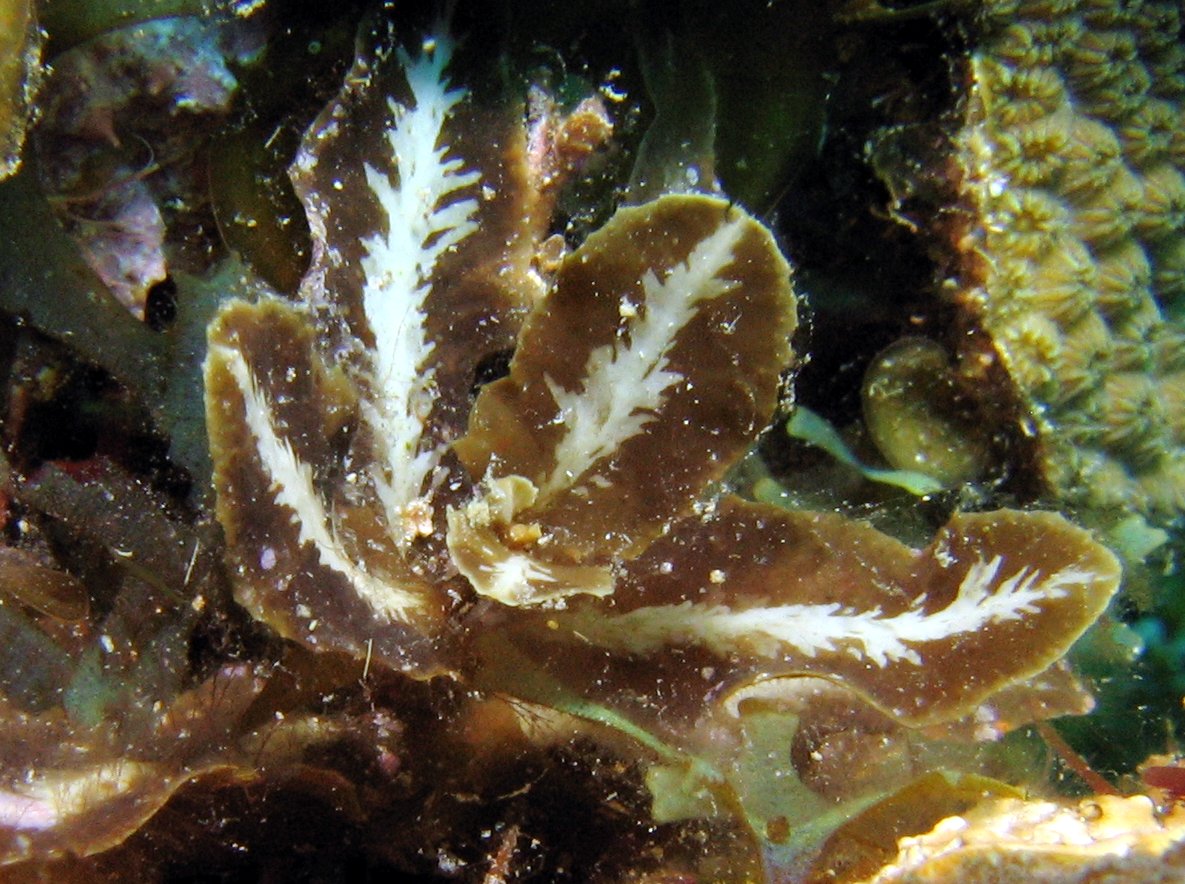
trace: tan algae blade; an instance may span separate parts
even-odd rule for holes
[[[236,597],[251,613],[283,635],[312,647],[339,649],[359,656],[370,654],[401,669],[432,671],[434,657],[427,636],[442,615],[438,601],[421,579],[414,575],[392,540],[383,533],[375,501],[349,501],[339,485],[336,498],[328,483],[336,466],[333,427],[341,427],[351,409],[350,385],[315,354],[312,326],[303,313],[276,299],[252,305],[236,300],[223,309],[210,328],[206,375],[207,421],[215,467],[218,518],[225,531],[231,560],[237,572]]]
[[[764,226],[724,200],[700,196],[668,196],[635,208],[623,209],[563,263],[555,288],[529,318],[507,377],[483,389],[476,403],[467,435],[455,448],[474,477],[525,479],[530,488],[519,492],[513,514],[525,557],[572,563],[606,562],[614,556],[635,556],[676,516],[687,512],[695,500],[743,452],[773,415],[780,373],[790,360],[788,339],[796,323],[789,268]],[[464,558],[463,520],[454,516],[453,555]],[[465,571],[481,592],[488,575]],[[470,509],[466,519],[480,529],[484,516]]]
[[[300,291],[313,310],[346,320],[326,323],[326,347],[350,356],[362,395],[357,450],[381,496],[392,536],[406,543],[425,532],[426,486],[449,441],[464,432],[472,383],[481,359],[511,347],[528,306],[543,293],[543,284],[531,264],[547,220],[528,178],[522,104],[498,95],[476,95],[453,83],[454,39],[442,32],[428,35],[414,50],[392,45],[390,35],[359,55],[342,91],[310,127],[292,168],[293,183],[306,208],[314,241],[313,261]]]
[[[685,520],[628,567],[608,610],[585,604],[572,613],[552,612],[553,623],[593,645],[644,658],[674,647],[698,647],[729,661],[738,680],[816,673],[848,685],[900,722],[915,725],[949,721],[969,713],[997,691],[1048,668],[1101,613],[1117,587],[1120,569],[1114,557],[1085,531],[1052,513],[1005,511],[954,516],[925,550],[914,550],[864,524],[835,515],[788,512],[728,498],[711,520]]]

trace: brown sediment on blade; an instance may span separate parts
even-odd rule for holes
[[[524,477],[536,494],[515,519],[539,530],[538,555],[553,561],[593,562],[637,555],[676,517],[685,512],[752,442],[774,412],[779,376],[791,358],[788,340],[796,323],[789,269],[766,228],[727,201],[703,196],[674,196],[620,211],[562,264],[555,288],[529,318],[507,377],[485,388],[476,402],[468,435],[454,446],[473,476]]]

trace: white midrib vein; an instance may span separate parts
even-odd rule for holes
[[[427,305],[439,258],[477,231],[478,202],[474,197],[447,201],[458,190],[474,185],[482,178],[477,170],[466,170],[462,159],[449,156],[450,146],[443,141],[445,123],[465,95],[464,89],[450,89],[445,71],[451,59],[453,44],[443,33],[424,43],[426,48],[414,60],[401,48],[398,53],[414,103],[408,108],[388,98],[392,121],[385,135],[391,162],[398,168],[398,186],[386,172],[366,163],[366,181],[387,218],[386,234],[376,233],[362,241],[367,252],[361,263],[364,275],[363,308],[376,342],[371,365],[374,398],[362,403],[361,413],[372,432],[377,457],[371,471],[393,538],[401,544],[406,539],[402,526],[405,508],[419,496],[425,479],[440,460],[441,445],[423,450],[422,436],[435,396],[435,369],[430,361],[435,347],[426,329]]]
[[[620,328],[617,341],[594,348],[586,361],[581,389],[567,391],[546,375],[544,379],[558,408],[557,422],[563,426],[563,434],[555,449],[555,466],[540,488],[541,498],[576,484],[597,462],[610,455],[654,419],[670,388],[683,378],[678,372],[669,370],[669,357],[679,332],[693,319],[701,303],[732,291],[737,283],[719,278],[718,273],[733,260],[735,247],[744,229],[744,217],[738,213],[734,219],[723,223],[694,247],[686,261],[673,267],[661,281],[651,269],[642,277],[642,304],[631,303],[627,295],[621,304],[623,315],[637,313]]]
[[[724,605],[698,605],[691,602],[640,608],[618,616],[597,618],[596,622],[580,622],[575,628],[591,642],[639,654],[651,653],[664,646],[680,643],[699,644],[722,656],[748,652],[768,659],[795,653],[811,658],[823,653],[844,655],[882,667],[902,661],[919,667],[924,661],[917,647],[973,633],[995,623],[1016,620],[1039,612],[1041,604],[1065,597],[1076,587],[1087,586],[1098,578],[1094,572],[1072,567],[1063,568],[1043,580],[1039,571],[1025,567],[996,584],[1004,560],[997,556],[986,562],[980,560],[967,571],[951,604],[930,614],[923,610],[925,597],[920,597],[906,610],[888,617],[878,608],[859,612],[836,603],[763,606],[735,611]]]
[[[271,408],[241,352],[231,347],[216,345],[211,348],[211,356],[221,359],[236,382],[244,401],[244,418],[255,443],[256,451],[274,494],[275,503],[292,511],[291,519],[298,527],[298,545],[313,544],[323,565],[344,577],[363,601],[382,619],[406,621],[408,614],[421,604],[415,594],[377,579],[354,562],[331,527],[331,519],[314,485],[312,467],[298,458],[288,440],[280,435],[273,423]]]

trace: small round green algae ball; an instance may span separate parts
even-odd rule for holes
[[[908,337],[895,342],[875,357],[866,372],[862,392],[863,413],[870,437],[886,461],[896,469],[917,471],[931,477],[948,487],[975,480],[983,474],[990,460],[989,428],[976,424],[960,397],[947,352],[938,342],[920,337]]]

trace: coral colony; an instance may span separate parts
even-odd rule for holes
[[[966,268],[951,294],[988,334],[1041,441],[1039,457],[1049,485],[1059,497],[1101,508],[1121,506],[1143,513],[1154,523],[1169,524],[1185,506],[1184,342],[1179,319],[1185,283],[1185,133],[1181,123],[1185,87],[1179,3],[1020,4],[1004,1],[985,4],[987,34],[971,58],[971,81],[966,124],[955,137],[970,221],[956,245]]]
[[[790,270],[765,226],[725,199],[699,194],[670,195],[623,208],[552,270],[538,259],[551,204],[515,103],[478,105],[450,76],[451,38],[439,30],[413,52],[400,48],[359,61],[342,94],[310,129],[293,171],[315,235],[316,252],[297,305],[271,298],[227,303],[210,328],[206,383],[219,518],[227,534],[238,601],[281,635],[317,651],[340,651],[419,678],[443,674],[526,700],[538,700],[532,671],[676,747],[738,691],[813,673],[843,688],[852,707],[869,704],[901,726],[936,725],[985,712],[993,697],[1050,668],[1105,607],[1118,583],[1118,563],[1086,533],[1053,513],[1002,511],[954,516],[927,548],[917,551],[863,524],[837,515],[787,511],[723,493],[719,481],[772,419],[796,317]],[[514,346],[508,375],[471,395],[471,381],[483,357]],[[638,682],[652,660],[654,691]],[[499,660],[520,661],[519,678]]]

